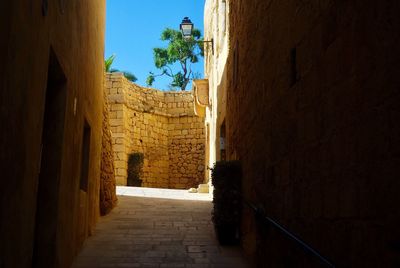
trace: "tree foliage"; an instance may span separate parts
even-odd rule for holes
[[[110,72],[111,71],[111,67],[116,56],[114,53],[113,55],[112,55],[109,57],[105,59],[105,70],[106,72]]]
[[[170,77],[172,81],[169,85],[173,88],[179,88],[183,91],[185,90],[188,83],[198,75],[191,70],[192,65],[198,62],[200,57],[204,56],[203,45],[201,37],[201,32],[197,29],[193,29],[193,38],[189,39],[184,39],[180,31],[168,28],[166,28],[161,35],[161,40],[169,42],[167,48],[154,48],[153,51],[155,67],[161,71],[161,72],[157,74],[150,72],[146,82],[149,87],[154,83],[156,77],[165,75]],[[175,72],[173,67],[174,63],[178,63],[179,71]]]
[[[137,80],[136,76],[132,73],[127,71],[122,71],[111,67],[115,59],[116,55],[114,54],[109,57],[105,59],[105,71],[108,72],[112,73],[115,72],[121,72],[124,76],[126,78],[130,81],[133,82],[137,81]]]

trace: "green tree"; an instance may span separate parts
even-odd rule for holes
[[[109,57],[105,59],[105,71],[108,72],[112,72],[110,73],[117,72],[121,72],[124,76],[126,78],[130,81],[133,82],[137,81],[137,79],[135,75],[130,72],[126,71],[121,71],[117,69],[111,67],[116,56],[115,54],[114,54]]]
[[[154,61],[156,68],[160,70],[161,72],[157,74],[150,72],[146,82],[148,86],[152,85],[156,77],[165,75],[170,77],[172,80],[169,87],[176,88],[180,88],[183,92],[188,84],[188,83],[199,75],[193,72],[191,68],[193,64],[197,63],[200,57],[204,55],[203,45],[201,37],[201,32],[197,29],[193,29],[193,38],[187,39],[183,39],[181,32],[167,27],[161,34],[161,40],[169,42],[166,48],[153,48]],[[175,63],[178,63],[180,71],[174,72],[173,68]]]

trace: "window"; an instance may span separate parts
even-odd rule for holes
[[[81,157],[81,168],[80,185],[80,189],[86,192],[87,192],[88,188],[89,165],[90,149],[90,143],[91,129],[89,125],[85,119],[83,134],[82,146]]]
[[[290,75],[290,86],[292,86],[296,83],[298,79],[297,62],[297,52],[296,48],[293,48],[290,53],[290,64],[291,68]]]

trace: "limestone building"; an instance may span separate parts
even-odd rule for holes
[[[205,64],[206,75],[209,83],[208,100],[198,107],[206,110],[207,140],[206,152],[208,165],[221,158],[241,160],[243,170],[243,197],[265,211],[267,216],[275,220],[300,237],[339,267],[394,267],[398,265],[400,233],[397,227],[400,221],[399,198],[399,109],[400,105],[399,82],[399,40],[400,22],[398,15],[400,8],[397,1],[263,1],[243,1],[207,0],[205,4],[205,40],[214,40],[214,50],[207,53]],[[307,254],[298,246],[276,229],[265,226],[255,219],[254,213],[244,205],[241,234],[243,248],[256,267],[319,267],[320,262]]]
[[[209,168],[212,168],[215,162],[222,159],[226,159],[224,138],[226,134],[226,125],[225,121],[226,113],[227,73],[226,69],[230,45],[229,30],[229,4],[225,1],[206,1],[204,11],[204,22],[205,26],[204,39],[208,41],[213,41],[212,45],[205,43],[205,80],[194,80],[195,113],[205,118],[206,148],[205,161],[208,169],[205,175],[206,182],[212,187],[210,180],[211,172]]]
[[[3,56],[3,61],[0,67],[0,161],[1,170],[0,205],[0,267],[69,267],[85,239],[92,230],[99,215],[100,168],[102,143],[103,75],[105,1],[90,0],[86,1],[28,1],[16,0],[14,1],[0,1],[0,46]]]

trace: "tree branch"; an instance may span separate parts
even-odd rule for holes
[[[172,77],[176,74],[174,74],[171,67],[167,65],[164,67],[167,67],[169,69],[170,73],[171,74],[165,73],[169,76]]]

